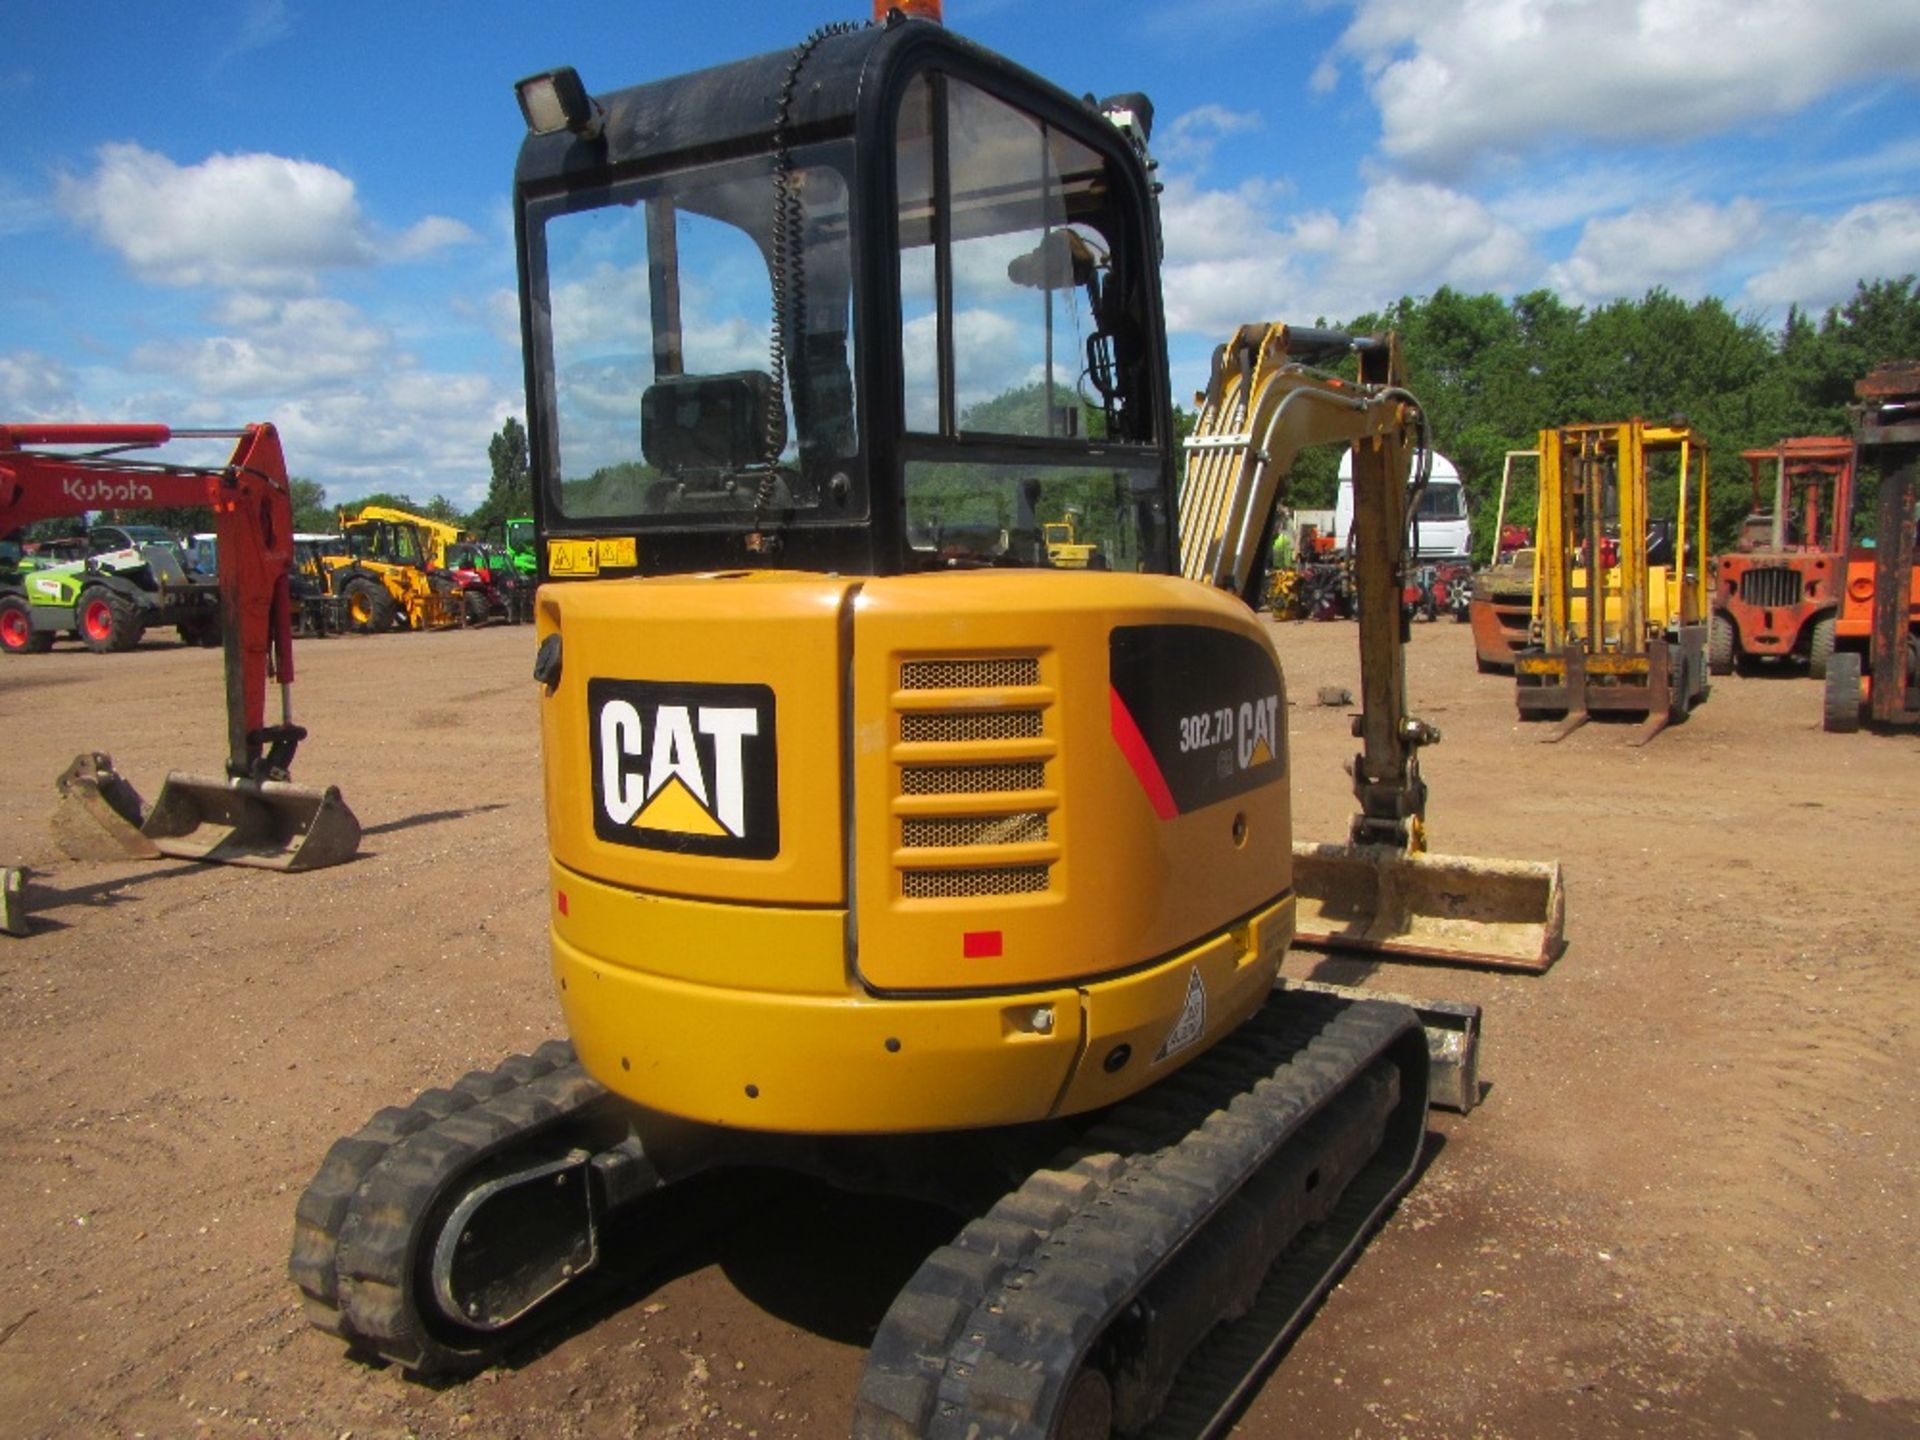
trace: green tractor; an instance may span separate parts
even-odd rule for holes
[[[508,518],[504,523],[505,546],[515,569],[530,587],[534,582],[538,569],[534,525],[532,517]]]
[[[188,571],[174,537],[155,526],[99,526],[88,534],[88,554],[47,565],[24,555],[10,562],[0,557],[0,649],[10,654],[46,653],[60,634],[70,633],[93,652],[132,650],[149,628],[175,626],[183,643],[210,646],[221,642],[219,588],[213,580]]]

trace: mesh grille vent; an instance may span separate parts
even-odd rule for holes
[[[982,689],[1036,686],[1039,682],[1039,665],[1036,657],[1016,658],[906,661],[902,666],[902,688],[909,691],[935,689]]]
[[[969,742],[1040,738],[1042,734],[1042,716],[1038,710],[1011,710],[938,713],[909,713],[901,716],[901,740],[909,742]]]
[[[1802,577],[1799,571],[1786,567],[1768,567],[1749,570],[1741,578],[1740,590],[1743,601],[1761,607],[1781,607],[1799,604],[1802,596]]]
[[[901,783],[902,793],[908,795],[942,795],[1029,791],[1044,789],[1044,762],[1032,761],[984,765],[956,766],[910,766],[902,768]]]
[[[1045,841],[1049,834],[1048,818],[1044,813],[1026,812],[1002,816],[943,818],[909,818],[903,821],[903,845],[912,848],[953,848],[989,845],[1033,843]]]
[[[1042,865],[982,869],[910,870],[903,873],[903,893],[909,899],[970,898],[987,896],[1042,893],[1048,889],[1047,867]]]

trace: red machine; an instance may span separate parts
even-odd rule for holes
[[[1920,361],[1881,366],[1855,386],[1859,402],[1853,409],[1858,451],[1880,467],[1880,484],[1873,542],[1848,549],[1842,606],[1836,623],[1837,649],[1826,672],[1823,724],[1828,731],[1848,732],[1858,729],[1863,716],[1881,726],[1920,726],[1920,567],[1916,567],[1916,504],[1920,497]]]
[[[294,678],[289,581],[293,551],[289,486],[277,431],[265,423],[238,430],[174,430],[158,424],[0,424],[0,536],[39,520],[114,507],[211,507],[216,517],[221,618],[225,650],[228,756],[224,781],[171,774],[150,812],[98,756],[83,756],[63,779],[62,793],[78,799],[128,853],[162,854],[283,870],[311,869],[344,861],[356,852],[360,826],[335,789],[312,790],[292,785],[288,773],[295,750],[307,732],[290,720],[289,687]],[[128,458],[128,452],[152,449],[172,441],[232,437],[238,442],[224,467],[188,466]],[[281,715],[277,724],[266,723],[266,691],[270,677],[281,686]]]
[[[1752,501],[1734,552],[1718,557],[1713,619],[1709,637],[1709,666],[1713,674],[1729,674],[1742,658],[1804,659],[1813,678],[1824,678],[1843,625],[1843,575],[1854,493],[1854,441],[1845,437],[1798,437],[1742,453],[1750,468]],[[1862,622],[1854,637],[1862,640],[1867,629]]]

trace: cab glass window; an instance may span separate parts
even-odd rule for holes
[[[1104,156],[1079,139],[955,76],[935,73],[911,82],[897,116],[895,155],[908,562],[911,568],[988,564],[1075,568],[1159,568],[1165,563],[1166,523],[1160,454],[1154,447],[1149,307],[1137,220],[1121,212],[1124,193]]]
[[[773,518],[802,525],[815,518],[843,521],[858,508],[852,341],[852,295],[848,225],[847,145],[798,149],[784,185],[795,239],[781,266],[773,244],[780,190],[771,158],[755,157],[646,178],[582,201],[529,208],[541,231],[534,283],[546,291],[559,493],[549,497],[560,516],[685,527],[740,527]]]

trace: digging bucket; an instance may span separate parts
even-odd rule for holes
[[[59,798],[50,825],[56,843],[69,858],[83,860],[152,859],[160,852],[141,832],[144,805],[136,789],[115,771],[110,755],[90,751],[79,755],[55,781]]]
[[[361,834],[359,823],[334,786],[319,790],[284,782],[212,779],[170,773],[141,831],[163,855],[283,871],[311,870],[342,863],[355,855]]]
[[[1404,852],[1390,847],[1297,843],[1294,848],[1294,880],[1297,898],[1296,944],[1310,948],[1541,972],[1551,965],[1563,946],[1564,900],[1560,868],[1556,862],[1526,862]]]

